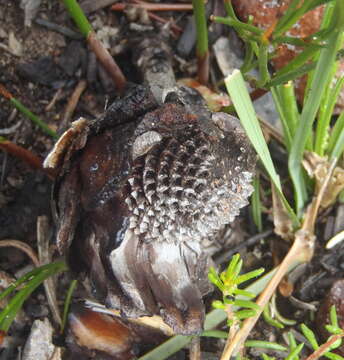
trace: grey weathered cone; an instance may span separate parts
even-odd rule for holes
[[[109,307],[120,309],[125,317],[160,314],[176,333],[185,334],[199,333],[203,329],[204,309],[202,297],[212,289],[206,276],[212,258],[203,243],[210,240],[239,214],[239,209],[248,203],[247,199],[253,190],[250,182],[254,172],[256,157],[238,119],[223,113],[211,113],[202,98],[195,90],[176,86],[171,68],[164,51],[153,42],[143,43],[138,47],[143,55],[136,58],[139,65],[145,68],[145,85],[132,85],[123,97],[112,104],[101,118],[91,121],[79,119],[61,137],[45,161],[45,166],[57,169],[59,174],[55,183],[54,197],[57,219],[57,244],[61,253],[68,252],[69,261],[73,270],[87,274],[93,288],[93,295]]]

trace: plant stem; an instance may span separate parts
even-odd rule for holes
[[[63,0],[65,6],[68,12],[75,22],[77,26],[85,38],[87,38],[89,34],[92,30],[92,26],[91,25],[88,21],[83,11],[79,5],[75,0]]]
[[[10,101],[13,105],[15,107],[33,122],[37,125],[45,132],[52,137],[56,139],[58,137],[56,133],[36,115],[34,114],[18,100],[1,84],[0,85],[0,95],[1,95]]]
[[[329,351],[329,347],[333,344],[340,339],[344,337],[344,332],[343,334],[339,334],[331,336],[326,343],[322,344],[315,352],[305,359],[308,360],[314,360],[318,359],[327,352]]]
[[[258,63],[259,70],[259,74],[260,78],[258,82],[258,87],[263,87],[270,79],[270,75],[268,69],[268,43],[262,43],[259,48]]]
[[[51,169],[47,169],[43,168],[43,160],[34,154],[30,151],[22,147],[17,145],[12,142],[0,137],[0,148],[12,155],[23,161],[33,168],[41,171],[44,173],[52,180],[55,178],[55,172]]]
[[[67,10],[75,22],[79,29],[86,39],[91,49],[95,54],[97,58],[104,68],[109,74],[112,79],[116,85],[119,92],[123,92],[126,85],[126,79],[118,66],[113,58],[108,51],[99,40],[96,35],[78,3],[76,0],[63,0]]]
[[[242,22],[238,20],[228,17],[211,16],[211,20],[218,23],[227,25],[233,27],[237,30],[245,30],[259,36],[263,34],[265,32],[264,31],[250,24]]]
[[[61,325],[61,333],[63,333],[66,324],[68,312],[70,307],[70,305],[72,298],[73,293],[77,285],[77,280],[73,279],[75,280],[72,280],[68,289],[65,300],[63,314]]]
[[[34,123],[39,127],[46,133],[55,139],[59,138],[58,137],[58,136],[55,131],[54,131],[36,115],[33,113],[18,100],[16,98],[12,97],[9,101],[21,112]]]
[[[257,173],[253,181],[254,193],[253,191],[252,200],[252,214],[253,220],[259,232],[262,232],[262,208],[260,198],[260,184],[259,173]]]
[[[205,85],[208,83],[209,75],[209,62],[208,39],[208,33],[206,17],[205,10],[204,0],[192,0],[193,6],[194,16],[196,24],[197,38],[196,50],[198,62],[198,79],[201,84]]]

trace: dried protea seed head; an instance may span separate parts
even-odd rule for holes
[[[176,333],[190,334],[202,331],[205,309],[201,298],[212,289],[206,276],[212,259],[204,244],[215,240],[216,233],[233,220],[253,190],[250,183],[255,167],[256,157],[237,119],[223,113],[211,113],[196,92],[186,88],[177,88],[168,92],[162,105],[154,105],[150,91],[139,91],[141,101],[137,101],[137,91],[114,103],[103,117],[89,124],[56,155],[59,173],[55,186],[55,197],[58,219],[57,243],[61,252],[69,248],[71,266],[76,270],[86,272],[94,290],[93,295],[110,306],[120,309],[126,316],[133,316],[160,314]]]
[[[145,150],[132,152],[131,169],[122,190],[122,197],[128,208],[128,227],[121,245],[110,253],[110,262],[112,271],[126,295],[130,297],[138,311],[157,311],[152,304],[157,303],[164,320],[178,333],[190,334],[201,330],[204,316],[201,297],[211,290],[207,281],[207,273],[210,260],[204,248],[205,242],[215,238],[216,233],[237,216],[241,207],[247,205],[247,199],[253,190],[251,183],[256,157],[238,120],[224,113],[213,114],[198,105],[192,106],[170,103],[146,114],[135,130],[133,137],[133,150],[139,148]],[[132,262],[134,253],[136,262],[134,268]],[[151,288],[144,293],[140,288]],[[116,304],[116,299],[113,303],[108,297],[109,304]]]
[[[223,113],[213,114],[212,118],[200,119],[194,114],[187,113],[181,105],[167,104],[146,116],[136,130],[138,134],[133,146],[133,163],[131,173],[128,177],[125,193],[125,201],[131,214],[129,227],[146,242],[155,240],[160,241],[176,242],[207,239],[212,236],[237,216],[240,208],[247,204],[247,199],[253,190],[250,182],[255,161],[255,157],[237,119]]]

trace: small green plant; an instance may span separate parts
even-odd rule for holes
[[[317,359],[323,356],[329,359],[336,360],[343,360],[344,358],[341,356],[331,351],[341,346],[342,342],[342,338],[344,335],[344,330],[339,327],[335,306],[332,306],[330,312],[330,324],[325,325],[326,330],[331,334],[324,344],[320,345],[319,344],[315,334],[311,329],[304,324],[300,325],[301,332],[308,342],[313,351],[306,360],[311,359]],[[256,340],[249,340],[245,342],[245,348],[254,348],[259,349],[281,351],[285,353],[284,358],[286,360],[300,360],[300,354],[305,344],[303,343],[298,344],[293,334],[290,330],[287,335],[288,341],[288,348],[280,344],[266,341]],[[217,332],[213,331],[203,335],[221,338],[225,338],[226,333],[222,331]],[[263,353],[261,356],[262,360],[275,360],[275,358]],[[239,360],[245,360],[247,358],[239,355],[236,359]]]
[[[59,261],[39,267],[24,275],[4,290],[0,295],[0,300],[4,299],[10,295],[20,287],[20,290],[9,300],[8,304],[4,307],[0,313],[0,330],[6,333],[9,329],[18,312],[22,307],[25,301],[39,285],[41,285],[45,279],[68,269],[66,263],[62,261]]]
[[[36,115],[33,113],[24,105],[17,99],[1,84],[0,85],[0,96],[2,96],[5,98],[16,108],[25,116],[29,119],[43,131],[47,134],[55,139],[59,138],[58,137],[55,131],[54,131],[42,120]]]
[[[240,254],[235,254],[231,260],[226,271],[222,271],[219,275],[214,268],[210,268],[208,276],[209,280],[221,291],[223,296],[222,300],[217,300],[212,303],[213,307],[217,309],[222,309],[226,311],[228,318],[227,322],[228,326],[232,326],[234,323],[255,315],[257,310],[259,310],[259,306],[251,300],[246,300],[245,298],[251,299],[256,297],[256,295],[246,290],[239,289],[239,285],[245,282],[261,275],[265,270],[262,268],[240,275],[243,263],[242,259],[240,258]],[[233,306],[241,307],[241,310],[233,311]]]

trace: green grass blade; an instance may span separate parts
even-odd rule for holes
[[[290,81],[282,86],[281,87],[281,92],[282,104],[284,105],[285,111],[286,120],[287,120],[290,131],[291,137],[293,138],[295,134],[296,129],[299,122],[300,115],[298,109],[297,102],[294,89],[293,82]]]
[[[10,301],[0,313],[0,330],[7,332],[10,326],[18,312],[22,306],[24,302],[37,287],[42,284],[45,279],[49,277],[62,271],[66,271],[67,269],[65,262],[56,262],[44,267],[39,268],[40,271],[36,273],[14,297]]]
[[[66,298],[64,304],[64,308],[61,326],[61,333],[63,333],[67,319],[68,312],[70,307],[70,305],[72,298],[73,293],[77,285],[77,280],[73,279],[75,280],[72,280],[66,295]]]
[[[91,25],[88,21],[82,10],[76,0],[63,0],[64,4],[70,15],[73,19],[81,32],[86,38],[92,30],[93,30]]]
[[[343,24],[338,25],[338,21],[344,17],[344,2],[337,1],[332,21],[337,23],[336,31],[333,31],[328,40],[327,46],[321,50],[319,60],[317,63],[312,83],[307,100],[302,111],[299,125],[296,132],[294,141],[291,148],[288,164],[295,191],[296,199],[296,206],[298,215],[301,215],[301,212],[304,207],[307,200],[307,196],[301,163],[306,142],[311,133],[314,120],[319,107],[325,84],[327,83],[333,64],[335,60],[337,51],[340,45],[342,37],[342,28]]]
[[[331,21],[333,12],[335,7],[335,2],[333,1],[327,4],[325,8],[320,28],[320,31],[326,31],[333,28],[333,22]],[[307,81],[303,103],[305,104],[307,100],[311,84],[313,79],[314,72],[313,70],[308,74],[307,79]],[[319,57],[319,52],[316,52],[313,57],[314,64],[318,61]]]
[[[319,115],[317,120],[317,124],[315,142],[315,152],[321,156],[324,156],[327,144],[327,141],[329,136],[328,132],[331,118],[339,95],[342,88],[344,84],[344,77],[338,79],[334,88],[330,88],[332,81],[333,77],[332,76],[327,85],[326,94],[324,98],[320,107]],[[336,65],[334,68],[337,69]]]
[[[344,112],[342,113],[341,113],[336,122],[332,130],[329,143],[328,148],[327,150],[330,155],[331,159],[340,157],[343,151],[344,143]]]
[[[240,310],[235,312],[235,317],[240,320],[243,320],[256,315],[256,310],[250,309],[246,309],[244,310]],[[231,326],[231,324],[229,324],[233,321],[228,319],[227,324],[228,322],[228,326]]]
[[[275,38],[272,42],[272,43],[277,45],[282,43],[289,44],[295,46],[299,46],[305,48],[303,49],[311,48],[320,49],[324,46],[320,44],[318,39],[317,38],[317,42],[313,41],[306,41],[299,38],[292,37],[288,36],[281,36],[277,38]],[[327,36],[329,33],[328,31]]]
[[[255,297],[255,294],[249,292],[245,290],[239,289],[238,288],[233,291],[233,294],[238,295],[244,296],[245,297],[251,299]]]
[[[287,9],[283,15],[278,22],[277,26],[279,27],[283,26],[283,25],[295,11],[299,5],[299,3],[302,1],[300,0],[292,0]]]
[[[330,333],[335,335],[340,334],[342,334],[343,330],[336,326],[330,325],[325,325],[325,329]]]
[[[271,87],[279,85],[286,83],[291,80],[294,80],[308,73],[315,68],[316,64],[315,62],[310,62],[312,63],[307,63],[288,72],[274,77],[273,78],[266,86],[267,87]]]
[[[303,4],[299,7],[295,7],[290,11],[286,12],[286,13],[279,21],[273,34],[274,37],[277,37],[289,30],[305,13],[320,5],[328,2],[333,0],[308,0],[303,2]]]
[[[277,112],[278,112],[280,120],[282,125],[283,131],[283,139],[286,147],[289,153],[291,147],[292,139],[290,125],[288,122],[283,105],[282,99],[281,96],[281,87],[284,85],[279,85],[271,88],[271,92]]]
[[[290,217],[292,218],[295,225],[299,223],[296,216],[283,194],[279,177],[276,172],[267,146],[250,98],[243,78],[239,70],[234,70],[232,74],[228,76],[225,80],[226,87],[235,107],[237,113],[249,139],[259,156],[264,166],[275,186]]]
[[[12,293],[17,288],[21,285],[30,280],[35,276],[42,271],[51,267],[51,264],[47,264],[38,268],[36,268],[26,274],[25,274],[9,286],[3,291],[0,294],[0,300],[4,299],[6,297]]]
[[[338,139],[338,140],[335,145],[330,155],[330,160],[337,159],[339,159],[343,153],[344,149],[344,133],[343,131]]]
[[[263,227],[262,224],[262,208],[260,198],[260,185],[259,174],[257,174],[254,179],[253,182],[254,191],[252,195],[251,202],[252,208],[251,206],[252,216],[253,220],[259,232],[262,232]]]
[[[196,26],[197,40],[196,49],[197,47],[197,52],[198,56],[202,57],[206,55],[208,51],[208,32],[205,11],[205,5],[203,0],[194,0],[192,1],[193,5],[193,8]]]
[[[47,134],[56,139],[58,138],[56,132],[49,128],[49,126],[41,120],[38,116],[33,113],[25,106],[18,100],[16,98],[12,97],[9,101],[21,112],[35,124],[40,128]]]

